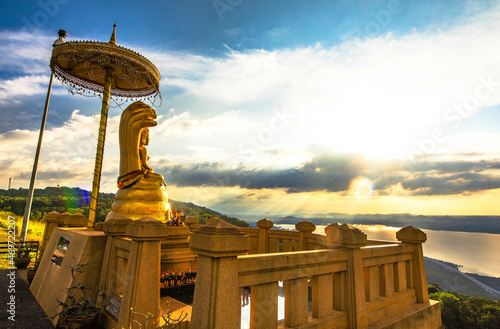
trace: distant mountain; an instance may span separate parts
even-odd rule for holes
[[[353,214],[330,213],[326,214],[317,214],[311,217],[303,217],[289,216],[283,217],[255,216],[252,218],[267,218],[276,224],[295,224],[301,221],[306,220],[318,225],[327,225],[335,222],[352,224],[373,225],[382,225],[398,227],[404,227],[410,225],[423,229],[465,232],[471,232],[500,234],[500,216],[434,216],[412,215],[407,213],[399,214]],[[241,218],[245,218],[245,216],[241,216],[235,215]]]
[[[79,212],[88,217],[89,210],[90,192],[76,187],[48,187],[44,189],[35,189],[30,218],[32,220],[40,220],[47,213],[53,211],[62,212],[67,211],[71,213]],[[170,199],[169,203],[172,209],[177,208],[178,211],[185,210],[185,216],[194,216],[198,218],[200,224],[205,224],[208,219],[214,217],[218,217],[234,225],[241,227],[246,227],[250,224],[235,217],[228,216],[205,207],[196,205],[190,202],[183,202]],[[0,210],[10,211],[19,216],[23,216],[28,193],[27,189],[20,188],[7,190],[0,189]],[[99,193],[99,200],[97,208],[97,222],[103,221],[110,210],[115,197],[115,193]]]

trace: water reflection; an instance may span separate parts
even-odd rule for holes
[[[446,231],[423,230],[427,235],[427,242],[423,244],[424,256],[452,263],[463,266],[459,270],[468,273],[475,273],[495,277],[500,277],[500,234],[455,232]],[[397,241],[395,234],[400,228],[384,226],[385,225],[354,225],[368,235],[368,239],[375,240]],[[325,226],[318,225],[315,232],[319,234],[324,234]],[[294,225],[274,225],[288,229],[294,229]]]

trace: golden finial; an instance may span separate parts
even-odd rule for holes
[[[116,21],[114,24],[113,32],[110,39],[109,43],[116,45]]]

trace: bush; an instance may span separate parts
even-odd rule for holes
[[[492,329],[496,329],[500,328],[500,302],[481,297],[474,297],[453,292],[441,292],[437,285],[430,285],[428,289],[430,293],[429,298],[434,300],[438,300],[441,304],[441,314],[443,327],[448,329],[461,328],[466,329],[471,328]]]

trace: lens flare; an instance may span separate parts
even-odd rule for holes
[[[339,246],[341,243],[341,239],[340,230],[337,228],[333,228],[335,229],[332,229],[330,234],[328,235],[326,240],[329,245],[333,247],[334,246]]]
[[[359,197],[369,197],[373,196],[373,182],[369,179],[365,177],[361,176],[358,176],[351,181],[349,188],[348,194],[352,196]]]

